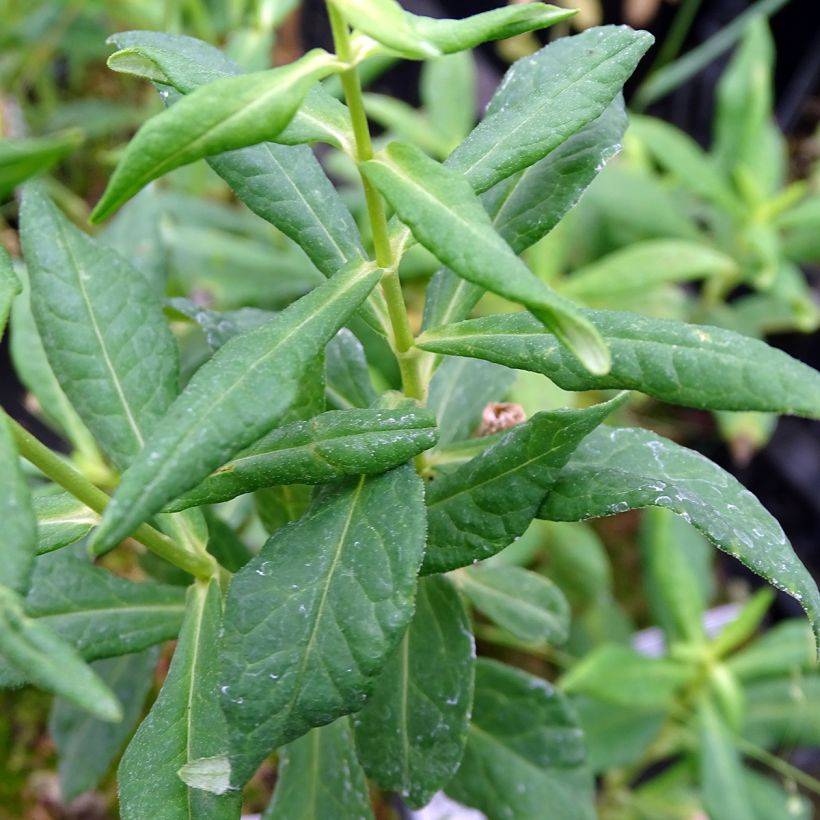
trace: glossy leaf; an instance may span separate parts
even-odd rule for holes
[[[165,509],[171,510],[223,501],[259,488],[280,484],[315,484],[328,483],[352,475],[380,473],[398,466],[419,453],[435,445],[437,438],[434,415],[410,401],[395,409],[328,411],[306,422],[297,422],[273,431],[252,448],[223,466],[196,488]]]
[[[402,640],[388,660],[365,707],[353,716],[358,756],[369,777],[383,789],[396,792],[412,807],[422,807],[451,779],[461,761],[472,704],[475,650],[468,616],[455,590],[445,577],[423,578],[419,585],[415,614]]]
[[[42,554],[56,550],[74,543],[87,535],[95,524],[99,522],[99,515],[68,493],[57,493],[37,496],[33,500],[33,507],[37,521],[37,553]]]
[[[141,820],[149,818],[211,818],[228,820],[237,817],[241,804],[241,793],[216,786],[213,791],[189,787],[177,774],[183,767],[196,761],[224,756],[227,745],[224,719],[218,705],[217,668],[212,655],[220,627],[221,605],[218,581],[198,583],[189,590],[185,619],[174,655],[160,694],[126,750],[118,770],[120,812],[124,820]]]
[[[92,221],[101,221],[151,181],[178,167],[204,157],[262,142],[276,136],[290,121],[307,93],[316,82],[334,71],[336,59],[321,49],[314,49],[295,62],[279,68],[217,80],[193,91],[144,125],[130,143],[106,190],[92,213]]]
[[[34,565],[35,547],[37,541],[36,522],[29,489],[19,461],[17,452],[5,414],[0,411],[0,509],[0,517],[3,522],[3,540],[0,561],[0,586],[24,596],[28,590]]]
[[[763,342],[715,327],[692,325],[617,311],[584,311],[585,315],[597,326],[612,353],[612,369],[607,376],[592,376],[531,316],[521,313],[485,317],[427,331],[416,342],[424,350],[452,355],[477,357],[512,367],[542,373],[565,390],[635,389],[667,402],[708,409],[765,411],[820,418],[820,373]]]
[[[49,719],[49,733],[55,744],[58,756],[58,770],[62,801],[70,803],[79,795],[96,787],[110,768],[114,759],[142,716],[144,703],[150,689],[159,656],[159,648],[153,648],[140,653],[95,662],[91,666],[94,671],[113,691],[123,706],[123,720],[118,723],[103,722],[61,698],[55,700]]]
[[[23,599],[6,587],[0,586],[0,655],[19,675],[46,690],[58,694],[104,721],[119,721],[122,716],[121,707],[113,693],[82,660],[74,648],[43,622],[27,617],[23,609]]]
[[[551,520],[575,521],[651,506],[665,507],[682,516],[719,548],[735,557],[775,586],[793,596],[806,610],[820,642],[820,594],[812,578],[795,554],[780,526],[755,497],[730,475],[700,454],[682,447],[649,431],[624,428],[595,431],[583,441],[565,467],[539,511],[539,517]]]
[[[367,362],[362,344],[348,328],[342,328],[328,344],[326,348],[326,393],[328,402],[337,409],[366,408],[376,400],[377,395],[370,378]]]
[[[95,542],[99,550],[114,545],[165,504],[196,485],[226,461],[270,430],[297,398],[301,374],[373,288],[381,272],[366,266],[348,268],[292,305],[266,324],[231,339],[195,374],[129,469],[125,472],[96,533]]]
[[[143,445],[147,435],[163,415],[178,391],[176,344],[165,321],[158,298],[144,277],[111,249],[78,230],[53,205],[40,187],[27,187],[21,212],[21,232],[25,254],[30,269],[31,305],[48,359],[68,398],[104,450],[120,468],[126,466]]]
[[[458,174],[450,171],[411,146],[394,142],[375,158],[362,166],[370,181],[378,188],[418,240],[459,276],[502,296],[525,305],[566,344],[590,371],[605,374],[609,367],[608,351],[593,326],[580,316],[572,304],[555,293],[532,273],[493,229],[490,218],[466,181]]]
[[[263,820],[324,820],[331,817],[355,820],[372,820],[373,815],[366,781],[353,747],[353,738],[347,718],[342,717],[328,725],[313,729],[305,735],[279,750],[279,761],[274,797],[262,816]]]
[[[517,566],[482,566],[465,568],[457,577],[460,588],[475,607],[496,624],[502,627],[521,641],[535,644],[548,643],[559,646],[566,641],[569,633],[570,617],[569,605],[559,588],[545,577]]]
[[[520,60],[509,70],[489,106],[485,118],[447,161],[448,166],[464,175],[477,192],[483,192],[498,182],[537,162],[582,128],[599,117],[612,102],[653,40],[650,34],[625,27],[608,26],[590,29],[579,35],[561,38],[530,57]]]
[[[447,360],[438,368],[430,383],[428,406],[437,416],[440,434],[439,444],[443,445],[469,438],[477,431],[486,404],[504,400],[515,379],[515,372],[491,363],[473,361],[463,358],[452,358]]]
[[[228,594],[223,639],[220,647],[222,706],[228,720],[231,743],[232,783],[242,785],[271,750],[304,734],[307,730],[361,708],[377,676],[411,618],[417,573],[424,545],[423,483],[408,465],[379,476],[345,480],[318,493],[307,513],[298,521],[276,532],[258,555],[234,577]]]
[[[423,572],[442,572],[471,564],[495,554],[524,533],[579,442],[625,399],[626,395],[585,410],[564,410],[538,413],[527,421],[512,428],[496,442],[473,459],[430,483],[427,494],[428,518],[428,540]]]
[[[546,806],[551,814],[564,820],[590,820],[595,816],[593,779],[586,764],[583,737],[574,714],[562,695],[549,683],[524,671],[482,658],[477,664],[473,714],[464,756],[459,770],[446,788],[447,793],[461,803],[478,808],[489,817],[542,817]]]

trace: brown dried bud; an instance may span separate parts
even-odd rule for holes
[[[488,436],[519,424],[526,421],[526,413],[521,405],[512,403],[494,402],[488,404],[484,409],[481,422],[476,432],[476,437]]]

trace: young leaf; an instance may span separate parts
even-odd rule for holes
[[[383,789],[396,792],[412,807],[422,807],[449,781],[457,769],[462,757],[472,704],[475,651],[468,616],[455,590],[445,577],[423,578],[419,584],[415,614],[402,640],[387,662],[366,705],[353,716],[357,754],[369,777]]]
[[[478,193],[486,191],[496,183],[537,162],[582,128],[599,117],[612,102],[653,40],[649,33],[622,27],[608,26],[590,29],[576,36],[562,38],[533,55],[519,61],[509,70],[489,106],[485,118],[447,161],[448,167],[463,174]]]
[[[478,362],[463,358],[452,358],[445,361],[435,374],[430,384],[428,406],[437,416],[440,434],[439,444],[443,445],[468,438],[475,433],[481,420],[483,411],[488,403],[504,400],[515,379],[515,371],[490,363]]]
[[[276,785],[273,798],[262,816],[262,820],[325,820],[329,818],[349,818],[353,820],[372,820],[373,816],[366,781],[354,749],[353,738],[347,718],[343,717],[328,725],[313,729],[302,737],[280,749]]]
[[[482,566],[464,568],[457,576],[459,586],[471,603],[492,621],[505,629],[521,641],[536,644],[549,643],[555,645],[562,645],[569,635],[570,617],[569,605],[559,588],[545,577],[517,566]]]
[[[625,394],[611,401],[583,410],[564,410],[538,413],[526,422],[516,426],[478,456],[429,484],[427,496],[428,516],[428,542],[423,568],[424,573],[443,572],[471,564],[495,554],[524,533],[551,487],[580,441],[626,398]]]
[[[337,409],[367,408],[377,399],[377,394],[372,384],[363,347],[354,334],[348,328],[342,328],[328,344],[326,348],[326,395],[328,403]]]
[[[141,717],[144,703],[152,684],[159,655],[159,647],[139,653],[95,662],[91,668],[112,690],[123,705],[123,720],[115,724],[101,721],[61,698],[55,700],[49,719],[49,734],[54,741],[58,756],[58,770],[62,801],[70,803],[79,795],[96,787],[103,778],[128,737]]]
[[[208,583],[198,582],[189,590],[185,619],[174,655],[160,694],[126,750],[119,767],[119,798],[123,820],[144,820],[148,818],[209,818],[229,820],[239,815],[241,794],[228,788],[227,782],[206,782],[210,789],[189,787],[177,773],[187,765],[224,756],[227,750],[225,722],[218,704],[217,667],[212,653],[218,639],[221,614],[219,584],[215,580]]]
[[[231,743],[232,783],[241,786],[271,749],[295,739],[314,727],[361,708],[379,673],[412,616],[417,574],[424,545],[423,484],[410,466],[404,466],[378,476],[349,479],[319,491],[305,517],[275,533],[256,558],[235,575],[228,593],[223,639],[220,646],[222,706],[228,720]]]
[[[578,447],[552,488],[537,515],[548,520],[575,521],[651,506],[665,507],[687,519],[717,547],[732,555],[776,587],[793,596],[805,608],[820,644],[820,593],[811,576],[794,553],[780,526],[752,494],[727,473],[700,454],[682,447],[649,431],[625,428],[593,431]]]
[[[33,507],[37,521],[37,554],[48,553],[74,543],[87,535],[92,528],[99,520],[99,515],[67,492],[54,494],[36,496],[33,500]]]
[[[0,337],[1,339],[11,310],[12,304],[16,296],[21,293],[22,288],[19,280],[14,272],[10,258],[5,248],[0,245]]]
[[[526,370],[541,373],[566,390],[635,389],[667,402],[700,408],[773,412],[820,418],[820,374],[804,364],[758,340],[715,327],[686,324],[623,312],[586,310],[583,314],[597,326],[612,353],[612,368],[607,376],[591,376],[533,317],[523,313],[489,316],[427,331],[418,338],[417,345],[424,350],[458,356],[471,356]]]
[[[84,662],[73,648],[44,623],[27,617],[23,610],[23,600],[7,587],[0,586],[0,656],[18,673],[41,688],[58,694],[102,720],[116,722],[122,718],[122,710],[114,694]]]
[[[193,490],[167,507],[172,510],[224,501],[259,488],[280,484],[315,484],[328,483],[352,475],[380,473],[398,466],[419,453],[435,445],[437,438],[434,416],[428,411],[420,408],[412,400],[395,409],[328,411],[306,422],[297,422],[275,430],[247,451],[223,466]]]
[[[92,213],[92,221],[98,222],[108,216],[149,182],[176,168],[204,157],[255,144],[275,137],[290,121],[307,93],[317,81],[335,70],[335,57],[320,49],[314,49],[289,65],[256,73],[221,79],[198,88],[146,123],[131,141],[105,192]]]
[[[99,551],[116,544],[149,516],[208,476],[211,472],[271,429],[297,397],[301,374],[373,288],[381,273],[368,266],[348,267],[260,327],[233,338],[197,371],[124,476],[108,507],[94,539]]]
[[[602,374],[609,370],[609,354],[598,333],[591,324],[580,316],[572,304],[558,295],[536,278],[494,230],[490,218],[466,181],[411,146],[392,142],[377,158],[363,164],[363,171],[398,213],[399,218],[409,226],[417,240],[460,276],[488,290],[525,305],[566,344],[591,372]]]
[[[483,811],[489,817],[544,817],[545,807],[551,815],[566,820],[591,820],[595,816],[593,779],[586,765],[583,738],[575,717],[562,695],[546,681],[515,668],[482,658],[477,664],[473,714],[464,756],[460,768],[445,790],[455,800]]]
[[[29,489],[22,471],[12,436],[4,413],[0,412],[0,507],[0,516],[3,522],[3,541],[0,556],[0,586],[22,595],[26,595],[33,570],[37,538],[36,523]]]
[[[22,240],[30,271],[31,305],[49,361],[65,392],[89,429],[117,466],[125,467],[142,447],[147,434],[165,412],[178,391],[176,343],[163,316],[159,299],[144,277],[114,251],[81,232],[58,211],[39,186],[27,186],[20,215]]]
[[[476,81],[476,67],[474,58],[468,50],[426,62],[421,67],[420,92],[423,105],[431,126],[441,144],[447,148],[446,154],[465,138],[474,124],[477,111]]]

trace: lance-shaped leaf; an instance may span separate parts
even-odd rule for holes
[[[222,706],[229,722],[233,784],[242,785],[271,750],[304,734],[309,729],[361,708],[374,681],[412,616],[417,573],[423,551],[425,526],[422,482],[409,465],[378,476],[348,479],[319,492],[304,518],[276,532],[255,559],[235,575],[228,593],[223,639],[220,647]]]
[[[114,545],[167,503],[198,484],[215,469],[270,430],[298,397],[301,375],[316,359],[326,344],[373,289],[381,272],[366,266],[350,266],[260,327],[232,338],[198,370],[128,470],[108,506],[95,540],[100,550]]]
[[[667,402],[698,408],[774,412],[820,418],[820,374],[804,364],[758,340],[716,327],[693,325],[623,312],[590,310],[583,313],[597,326],[612,353],[612,368],[607,376],[592,376],[531,316],[524,313],[489,316],[427,331],[418,338],[417,344],[421,349],[452,355],[477,357],[515,368],[541,373],[566,390],[635,389]]]
[[[31,305],[48,359],[67,397],[105,451],[120,468],[126,466],[143,445],[146,436],[166,410],[178,391],[176,343],[163,316],[160,301],[144,276],[110,248],[81,232],[58,211],[39,186],[27,186],[20,217],[23,246],[30,271]]]
[[[92,213],[92,221],[100,221],[110,214],[149,182],[180,166],[204,157],[262,142],[276,136],[290,121],[307,93],[317,81],[335,70],[336,58],[321,49],[314,49],[287,66],[215,81],[195,90],[146,123],[131,141],[105,192]]]
[[[241,804],[241,793],[230,790],[226,774],[197,782],[208,789],[189,787],[177,773],[195,763],[202,772],[205,759],[213,762],[212,770],[219,770],[219,761],[227,750],[225,722],[218,705],[217,668],[213,653],[218,637],[221,615],[219,584],[215,579],[209,583],[198,582],[189,591],[185,619],[167,677],[156,701],[126,750],[118,770],[120,810],[124,820],[143,820],[147,818],[211,818],[225,820],[238,816]]]
[[[87,535],[95,524],[99,522],[99,515],[70,494],[68,492],[37,496],[33,499],[33,507],[37,521],[37,554],[43,554],[56,550],[74,543]]]
[[[700,454],[680,446],[649,431],[623,428],[595,431],[583,441],[561,473],[539,511],[539,517],[550,520],[575,521],[651,506],[665,507],[682,516],[719,548],[735,557],[775,586],[793,596],[806,609],[820,643],[820,594],[811,576],[797,557],[780,526],[755,497],[730,475]]]
[[[282,484],[315,484],[328,483],[352,475],[380,473],[398,466],[419,453],[434,446],[437,440],[435,418],[430,411],[420,408],[411,400],[394,409],[330,411],[304,422],[297,422],[274,431],[249,450],[217,470],[195,489],[171,504],[167,509],[175,510],[197,505],[220,502],[260,488]]]
[[[486,289],[524,305],[559,337],[593,373],[607,373],[609,366],[609,354],[597,331],[569,302],[554,292],[534,275],[495,231],[489,216],[467,182],[458,174],[449,170],[414,147],[392,142],[377,158],[363,164],[363,171],[395,209],[400,219],[410,227],[415,237],[458,275]]]
[[[26,616],[23,607],[23,599],[5,586],[0,586],[0,657],[20,676],[42,688],[55,693],[106,721],[119,721],[122,716],[121,707],[113,693],[83,661],[74,648],[44,623]]]
[[[371,405],[377,398],[377,394],[372,384],[363,347],[354,334],[348,328],[342,328],[328,344],[326,348],[326,396],[329,404],[338,409],[365,408]]]
[[[457,583],[472,604],[491,620],[522,641],[535,644],[546,643],[560,645],[566,641],[569,633],[570,617],[569,604],[560,589],[546,577],[517,566],[493,565],[466,568],[457,575]]]
[[[21,291],[21,285],[19,280],[14,272],[9,255],[4,247],[0,246],[0,337],[1,339],[10,313],[13,300]]]
[[[427,494],[428,518],[428,540],[423,569],[425,573],[443,572],[471,564],[495,554],[523,534],[533,519],[544,498],[580,441],[626,398],[626,394],[585,410],[564,410],[538,413],[526,422],[515,427],[479,455],[451,472],[431,482]]]
[[[411,807],[422,807],[451,779],[461,761],[472,704],[475,651],[469,618],[454,588],[445,577],[423,578],[419,585],[415,615],[402,640],[389,659],[365,707],[353,717],[358,757],[368,775],[380,788],[399,793]]]
[[[347,718],[340,718],[331,724],[312,730],[301,738],[280,749],[276,785],[273,799],[262,816],[263,820],[324,820],[331,817],[361,820],[372,820],[373,816],[365,777],[355,753],[353,738]]]
[[[3,537],[0,552],[0,585],[20,595],[26,595],[34,565],[35,549],[37,538],[36,523],[29,489],[22,471],[12,436],[4,413],[0,412],[0,505],[0,516],[3,522]]]
[[[515,379],[515,372],[491,363],[481,362],[453,356],[445,361],[432,377],[429,390],[428,405],[436,414],[440,433],[440,445],[467,439],[476,432],[487,404],[504,400]]]
[[[302,247],[319,270],[328,277],[348,263],[364,256],[357,228],[348,210],[308,146],[293,146],[264,142],[209,158],[209,163],[251,210],[278,228]],[[213,46],[190,37],[142,31],[114,34],[110,40],[159,74],[156,78],[186,94],[213,80],[241,74],[241,68]],[[286,130],[291,131],[305,118],[313,118],[307,104],[319,95],[318,106],[325,107],[327,94],[317,87],[312,90]]]
[[[39,137],[4,138],[0,144],[0,199],[5,200],[14,190],[15,186],[35,175],[47,170],[78,147],[83,142],[83,133],[77,129],[70,129],[65,131]]]
[[[103,722],[61,698],[55,700],[49,719],[49,734],[53,739],[58,753],[58,771],[62,798],[67,804],[84,792],[97,787],[142,715],[145,700],[152,685],[159,655],[159,646],[140,653],[98,661],[91,665],[93,670],[113,691],[123,706],[123,719],[118,723]]]
[[[618,95],[606,110],[595,120],[570,137],[546,156],[523,171],[500,182],[481,196],[482,203],[492,218],[495,230],[519,254],[551,231],[559,221],[577,202],[587,187],[611,158],[618,153],[627,122],[622,96]],[[436,274],[428,289],[424,317],[424,328],[435,327],[465,318],[484,292],[481,288],[444,269]]]
[[[614,99],[654,39],[649,33],[622,27],[607,26],[588,30],[576,36],[562,38],[533,55],[517,62],[508,72],[490,104],[484,119],[447,161],[447,166],[463,174],[477,192],[483,192],[502,180],[538,161],[586,125],[599,117]]]
[[[595,816],[593,779],[587,766],[582,732],[572,711],[563,696],[546,681],[515,668],[482,658],[477,664],[473,713],[464,757],[457,773],[446,789],[447,793],[461,803],[478,808],[489,817],[543,817],[546,809],[549,815],[567,820],[591,820]]]

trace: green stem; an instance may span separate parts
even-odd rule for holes
[[[414,338],[404,301],[397,269],[399,260],[395,259],[390,242],[384,204],[379,194],[362,173],[362,181],[368,215],[371,226],[376,263],[384,270],[382,284],[393,334],[405,394],[412,398],[424,399],[424,387],[419,373],[417,353],[414,349]],[[345,99],[350,113],[356,145],[356,162],[362,163],[372,159],[374,155],[367,117],[364,106],[360,79],[357,68],[353,66],[340,74]],[[329,1],[327,7],[337,56],[346,64],[353,61],[348,24]]]
[[[88,507],[102,516],[111,498],[54,453],[14,420],[5,416],[19,454]],[[132,534],[133,538],[156,554],[197,577],[208,578],[215,573],[215,563],[209,554],[189,552],[164,534],[147,524],[143,524]]]

